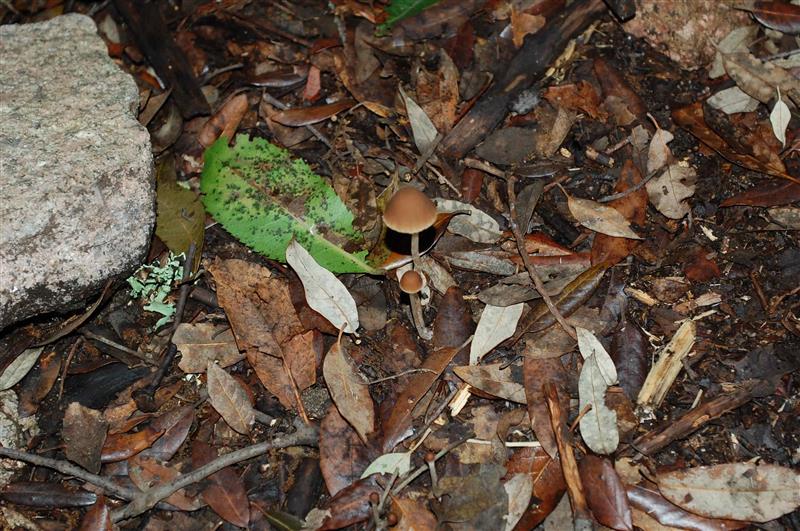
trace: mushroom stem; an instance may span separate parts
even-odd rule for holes
[[[421,260],[419,250],[419,233],[413,233],[411,236],[411,248],[412,260],[414,265],[414,269],[421,271]]]
[[[413,321],[420,337],[425,340],[431,340],[433,336],[432,332],[425,324],[423,316],[421,302],[418,294],[414,293],[409,294],[409,297],[411,306]]]

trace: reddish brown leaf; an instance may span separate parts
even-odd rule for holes
[[[595,119],[606,119],[609,114],[600,108],[600,97],[595,87],[585,81],[582,80],[575,84],[570,84],[548,87],[544,92],[542,96],[550,102],[567,108],[571,110],[586,112],[590,116]]]
[[[555,457],[558,452],[555,436],[553,430],[549,412],[542,388],[543,382],[552,382],[558,386],[559,396],[561,400],[568,400],[569,395],[567,391],[567,374],[560,360],[556,358],[537,359],[529,357],[524,357],[523,374],[528,411],[532,428],[538,441],[542,444],[542,448],[551,456]],[[566,416],[568,409],[568,403],[563,403],[561,410],[564,415],[563,422],[567,422]]]
[[[247,493],[242,479],[233,467],[227,467],[211,475],[208,479],[210,483],[201,493],[203,500],[222,518],[236,526],[244,528],[248,526],[250,515]],[[217,453],[209,444],[196,439],[192,444],[192,464],[195,469],[212,461],[217,457]]]
[[[613,334],[610,354],[616,367],[620,385],[629,399],[635,400],[643,384],[649,370],[650,358],[650,345],[641,329],[633,322],[625,318],[619,330]]]
[[[157,429],[152,426],[148,426],[138,432],[118,434],[107,437],[103,446],[101,457],[101,463],[107,463],[125,460],[139,453],[150,446],[164,433],[164,429]]]
[[[793,182],[789,182],[773,179],[724,200],[719,206],[726,207],[737,205],[767,207],[785,205],[800,201],[800,184]]]
[[[796,183],[800,183],[798,179],[787,174],[784,168],[766,164],[752,155],[738,153],[728,145],[726,141],[709,127],[705,120],[702,102],[697,102],[691,105],[674,110],[671,115],[676,124],[687,130],[702,142],[730,161],[751,170],[787,179]]]
[[[340,338],[329,350],[323,363],[323,372],[326,384],[333,400],[342,416],[353,426],[363,441],[367,443],[369,435],[374,431],[375,423],[375,410],[366,380],[361,374],[347,351],[347,344],[349,340]]]
[[[633,526],[631,513],[625,489],[611,462],[607,459],[588,454],[579,462],[579,470],[589,506],[598,522],[608,527],[619,530],[632,530]]]
[[[113,528],[111,518],[111,511],[104,496],[100,495],[95,503],[88,509],[81,522],[80,531],[111,531]]]
[[[353,106],[356,101],[349,99],[345,99],[334,103],[313,107],[295,108],[273,113],[269,118],[283,125],[293,127],[299,127],[320,122],[329,118]]]
[[[369,499],[371,493],[381,493],[381,489],[375,481],[375,474],[359,481],[340,491],[330,501],[328,506],[331,516],[324,521],[320,531],[338,529],[366,520],[371,514]]]
[[[250,397],[242,383],[212,361],[209,361],[207,367],[207,385],[209,401],[214,408],[231,428],[240,433],[246,435],[250,433],[251,426],[254,422],[254,411],[250,401]]]
[[[31,482],[15,482],[4,486],[0,492],[0,499],[16,504],[39,507],[84,507],[92,505],[97,502],[97,495],[91,492],[68,487],[59,483]]]
[[[611,265],[616,264],[625,258],[639,245],[640,241],[624,238],[609,236],[598,232],[595,236],[591,252],[592,264],[607,262]],[[646,223],[646,212],[648,200],[648,193],[643,187],[638,190],[623,197],[606,203],[617,210],[631,223],[642,226]],[[642,181],[641,174],[629,158],[625,163],[614,190],[615,193],[625,192]]]
[[[609,104],[609,99],[615,100],[627,109],[632,116],[629,118],[635,118],[642,122],[646,122],[646,117],[647,109],[640,97],[630,86],[621,73],[609,64],[604,59],[596,58],[593,65],[595,74],[601,86],[606,100],[603,104],[607,107],[614,107]],[[624,120],[620,121],[620,116],[618,112],[616,114],[619,125],[626,125]],[[628,123],[633,122],[630,119]]]
[[[469,306],[463,298],[464,293],[460,288],[453,286],[446,291],[439,304],[436,317],[433,324],[433,334],[432,343],[435,349],[460,347],[474,331],[475,325]]]
[[[397,526],[392,528],[394,531],[419,531],[436,529],[438,527],[436,518],[432,512],[428,509],[423,499],[414,499],[397,497],[391,496],[391,510],[399,519]]]
[[[358,480],[371,461],[371,457],[355,431],[351,426],[340,414],[336,406],[332,404],[321,424],[319,450],[320,448],[320,467],[329,493],[333,496]]]
[[[689,280],[696,282],[706,282],[714,279],[720,276],[721,272],[716,262],[712,259],[708,259],[709,251],[702,247],[697,247],[691,251],[684,264],[684,272]]]
[[[22,416],[28,416],[34,414],[38,409],[39,404],[48,394],[58,377],[62,358],[61,353],[56,351],[50,351],[40,356],[38,366],[27,377],[23,379],[19,395],[19,411]]]
[[[180,473],[177,469],[162,464],[152,458],[145,456],[137,455],[129,459],[128,465],[129,475],[134,484],[141,490],[146,490],[152,487],[173,481]],[[188,495],[184,489],[180,489],[165,499],[166,502],[182,510],[189,511],[197,510],[205,504],[198,497]]]
[[[436,350],[427,357],[420,368],[427,369],[414,375],[396,401],[387,420],[383,424],[384,431],[383,446],[383,452],[389,452],[400,442],[410,435],[414,407],[425,395],[451,361],[457,352],[457,348],[444,348]]]
[[[468,19],[459,29],[457,34],[444,42],[444,49],[451,58],[460,71],[467,68],[472,61],[474,54],[475,32],[471,23]],[[465,199],[466,203],[471,201]]]
[[[769,1],[756,1],[751,9],[748,9],[756,20],[766,27],[788,34],[800,34],[800,6],[777,0]]]
[[[77,402],[71,402],[65,412],[62,433],[65,446],[65,453],[68,459],[95,473],[99,472],[101,464],[101,453],[104,441],[106,442],[107,424],[99,411],[85,407]]]
[[[729,520],[706,518],[686,511],[664,498],[656,488],[638,485],[626,485],[627,496],[631,507],[643,511],[663,525],[683,529],[688,529],[696,531],[721,531],[739,529],[747,527],[748,523]]]
[[[217,139],[223,136],[230,140],[234,137],[236,131],[249,106],[247,94],[239,94],[234,96],[224,103],[220,109],[207,121],[197,136],[197,140],[203,147],[207,147],[214,143]]]
[[[171,459],[186,439],[195,417],[195,411],[194,406],[188,405],[183,407],[174,409],[162,415],[154,420],[150,425],[157,430],[164,430],[164,434],[158,439],[153,444],[150,448],[144,450],[144,454],[155,458],[162,461],[167,461]]]
[[[283,88],[292,87],[301,83],[310,75],[310,69],[306,68],[295,69],[291,71],[275,71],[269,72],[253,77],[248,80],[249,84],[259,87],[268,88]]]
[[[507,472],[507,478],[519,473],[530,473],[533,479],[533,486],[532,499],[538,500],[536,504],[532,503],[515,527],[515,531],[532,530],[542,522],[553,511],[566,490],[566,486],[560,462],[552,458],[541,448],[522,448],[515,451],[506,464]]]
[[[321,73],[320,69],[312,65],[308,71],[308,76],[303,93],[303,100],[311,102],[315,101],[320,97],[321,83]]]
[[[460,188],[463,201],[467,203],[473,203],[480,195],[485,175],[482,171],[470,168],[466,168],[461,177],[461,186]]]

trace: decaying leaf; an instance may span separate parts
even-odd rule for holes
[[[235,526],[247,528],[250,518],[250,508],[247,498],[247,493],[243,479],[233,467],[227,467],[208,477],[208,483],[201,493],[202,499],[221,517]],[[194,468],[198,468],[214,460],[217,456],[216,450],[208,444],[196,439],[192,445],[192,464]]]
[[[0,376],[0,391],[4,391],[16,385],[31,369],[39,358],[45,347],[37,347],[24,350],[21,354],[5,368]]]
[[[508,496],[509,506],[505,524],[505,531],[512,531],[530,504],[534,482],[531,474],[519,473],[514,475],[503,484]]]
[[[323,363],[323,374],[330,393],[341,415],[350,422],[365,443],[375,427],[375,416],[374,407],[366,381],[361,375],[340,340],[330,348]]]
[[[763,61],[748,53],[735,53],[731,54],[723,54],[723,65],[730,76],[744,92],[761,102],[766,104],[773,98],[779,88],[783,94],[790,94],[793,90],[800,95],[800,81],[785,70],[769,62]]]
[[[620,212],[613,208],[588,199],[578,198],[567,195],[568,201],[568,206],[571,213],[579,223],[590,230],[611,236],[633,239],[642,239],[630,227],[630,223]]]
[[[511,306],[501,307],[487,305],[484,309],[477,326],[474,337],[470,346],[470,365],[476,365],[483,356],[506,339],[513,336],[522,313],[525,303],[519,303]]]
[[[440,211],[445,212],[468,211],[470,215],[459,215],[454,217],[448,226],[448,230],[453,233],[463,236],[473,241],[480,243],[496,243],[502,236],[498,222],[493,218],[484,212],[469,204],[454,200],[450,200],[439,198],[433,200]]]
[[[513,364],[504,368],[505,362],[491,365],[471,365],[456,367],[453,370],[458,376],[475,388],[497,397],[522,404],[527,403],[526,399],[521,363]]]
[[[672,155],[671,151],[667,145],[674,137],[669,131],[659,128],[653,135],[648,149],[647,168],[647,173],[649,174],[659,169],[668,163]]]
[[[616,530],[633,530],[632,516],[625,488],[610,460],[589,454],[585,456],[579,463],[579,469],[582,482],[589,505],[595,518],[602,524]]]
[[[398,453],[388,453],[380,456],[373,461],[361,475],[362,479],[376,473],[381,474],[392,474],[396,473],[401,477],[408,473],[411,468],[411,452],[402,452]]]
[[[99,411],[85,407],[77,402],[71,402],[65,411],[62,432],[67,458],[93,473],[98,473],[101,466],[101,452],[107,435],[107,424]]]
[[[646,185],[647,192],[652,204],[659,212],[672,219],[681,219],[691,210],[685,200],[693,195],[695,190],[696,171],[691,167],[676,163],[669,166],[657,177],[649,181]]]
[[[347,289],[335,275],[317,263],[305,248],[293,238],[286,250],[286,261],[295,271],[303,284],[308,305],[329,320],[333,326],[347,333],[354,333],[359,328],[358,313],[355,301]]]
[[[240,383],[232,376],[212,361],[209,361],[207,367],[208,389],[209,401],[214,408],[232,429],[242,434],[248,434],[255,419],[255,413],[246,392]]]
[[[691,512],[708,517],[757,522],[768,522],[797,509],[800,505],[800,473],[790,468],[769,464],[759,464],[748,462],[698,467],[659,474],[656,481],[662,494],[673,503]]]
[[[430,149],[439,133],[431,120],[425,112],[411,97],[406,94],[401,85],[397,86],[405,104],[408,117],[411,126],[415,144],[420,153],[425,153]]]
[[[204,238],[205,222],[205,210],[197,194],[190,189],[185,188],[176,182],[175,165],[170,157],[159,165],[157,176],[157,187],[156,191],[157,203],[156,234],[175,255],[179,255],[188,251],[191,244],[195,244],[195,259],[192,265],[194,271],[200,263]]]
[[[293,127],[299,127],[316,123],[327,119],[353,106],[356,101],[349,99],[345,99],[333,103],[312,107],[297,108],[289,109],[273,113],[269,118],[283,125]]]

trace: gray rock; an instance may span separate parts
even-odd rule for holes
[[[155,217],[154,171],[148,132],[135,120],[139,97],[135,82],[108,57],[106,47],[90,17],[72,14],[33,24],[0,26],[0,328],[42,313],[79,307],[113,276],[130,274],[140,263],[148,248]]]

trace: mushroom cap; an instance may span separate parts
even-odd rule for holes
[[[409,270],[404,273],[399,282],[400,288],[404,293],[413,294],[420,292],[425,284],[424,276],[419,272],[415,270]]]
[[[421,232],[433,225],[437,218],[437,211],[436,206],[425,194],[410,186],[406,186],[399,189],[390,199],[383,214],[383,220],[387,227],[397,232],[405,234],[413,234]]]

